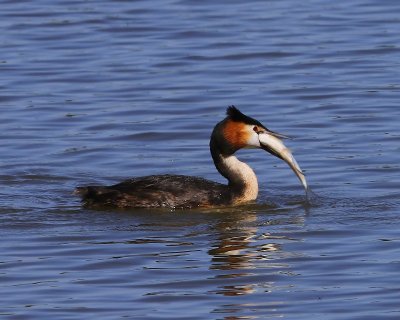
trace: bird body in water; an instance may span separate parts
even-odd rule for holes
[[[241,148],[258,148],[263,149],[283,160],[290,166],[300,180],[307,192],[307,183],[303,173],[289,150],[280,139],[286,137],[268,129],[258,121],[243,114],[234,105],[227,108],[227,117],[215,126],[210,139],[210,151],[215,165],[220,174],[228,180],[228,184],[223,184],[192,176],[174,175],[155,175],[132,178],[111,186],[94,186],[78,187],[75,192],[80,195],[85,206],[94,208],[99,207],[130,208],[187,208],[206,207],[229,206],[242,204],[256,200],[258,193],[258,182],[254,171],[246,164],[237,159],[234,154]]]

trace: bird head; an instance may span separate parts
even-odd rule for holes
[[[270,130],[260,122],[242,113],[234,106],[227,107],[227,117],[216,126],[213,132],[214,138],[216,139],[222,153],[227,155],[232,154],[238,150],[244,148],[257,148],[262,149],[286,162],[294,172],[301,182],[306,191],[308,187],[304,174],[289,149],[284,144],[282,140],[288,138],[287,136],[274,132]]]

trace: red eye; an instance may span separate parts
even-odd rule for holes
[[[254,126],[253,129],[257,134],[258,132],[259,131],[257,126]]]

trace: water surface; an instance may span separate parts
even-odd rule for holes
[[[0,267],[1,319],[275,319],[399,319],[400,218],[400,138],[399,121],[400,117],[399,2],[359,0],[349,2],[303,1],[234,1],[227,5],[210,1],[38,1],[3,1],[0,16],[0,96],[1,110],[0,165],[0,228],[2,233]],[[259,150],[240,151],[239,157],[254,168],[260,181],[260,195],[256,205],[215,210],[170,211],[154,210],[130,211],[94,211],[83,209],[72,191],[77,185],[114,183],[131,176],[164,173],[195,175],[223,182],[213,166],[208,149],[208,138],[215,123],[224,117],[225,108],[232,103],[273,130],[295,137],[289,143],[315,194],[308,204],[301,186],[287,165]]]

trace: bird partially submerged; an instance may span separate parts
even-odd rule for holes
[[[268,129],[258,121],[241,113],[235,106],[229,106],[227,110],[227,117],[214,127],[210,140],[210,151],[215,165],[219,173],[229,181],[227,185],[214,182],[197,177],[178,175],[155,175],[133,178],[111,186],[94,186],[78,187],[75,192],[81,196],[83,204],[88,207],[141,208],[154,208],[158,207],[175,208],[188,208],[238,205],[256,200],[258,193],[258,182],[254,171],[246,164],[238,160],[233,154],[241,148],[257,148],[262,149],[283,160],[290,166],[307,191],[307,183],[303,173],[289,149],[283,143],[281,139],[286,137]]]

